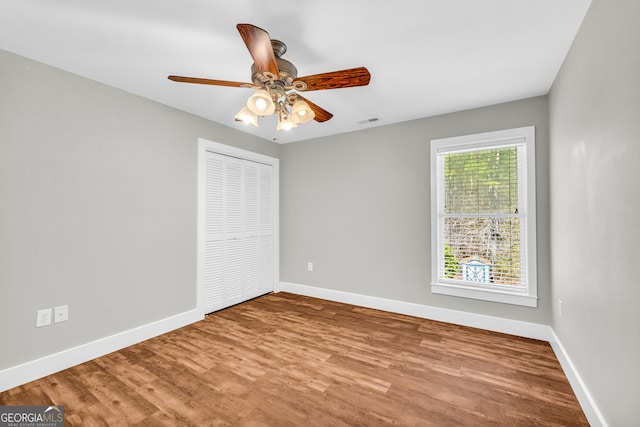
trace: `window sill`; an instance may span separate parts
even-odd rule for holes
[[[431,289],[432,293],[453,296],[468,298],[501,303],[531,307],[537,307],[537,297],[520,293],[510,293],[496,290],[472,288],[464,286],[436,283],[431,283]]]

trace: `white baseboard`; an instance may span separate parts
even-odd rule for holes
[[[0,371],[0,392],[29,382],[107,354],[176,329],[203,319],[203,315],[195,309],[163,319],[126,331],[72,348],[31,361]]]
[[[578,372],[572,362],[564,347],[552,329],[552,339],[550,343],[576,396],[589,422],[592,427],[607,427],[607,423],[592,397]]]
[[[280,282],[280,291],[287,292],[339,302],[433,320],[488,330],[541,340],[550,341],[552,337],[552,331],[550,326],[478,314],[394,300],[303,285],[285,282]]]
[[[472,327],[545,341],[549,342],[556,355],[591,426],[596,427],[608,427],[589,392],[551,326],[483,315],[375,297],[285,282],[280,282],[279,290],[281,291],[365,307],[460,325]]]

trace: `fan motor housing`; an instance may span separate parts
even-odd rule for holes
[[[287,51],[286,44],[278,40],[271,39],[271,44],[275,57],[279,72],[279,76],[274,76],[273,80],[279,80],[286,86],[290,86],[293,81],[297,76],[297,68],[289,61],[280,57]],[[272,76],[265,76],[258,71],[257,67],[254,62],[251,67],[251,74],[253,83],[260,86],[268,82]]]

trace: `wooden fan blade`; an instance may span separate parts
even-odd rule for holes
[[[279,76],[279,71],[269,35],[265,30],[250,24],[237,24],[237,28],[247,47],[258,69],[262,73],[269,72],[277,79]]]
[[[238,82],[222,80],[207,79],[201,78],[187,77],[171,75],[167,78],[173,81],[180,82],[212,85],[234,87],[255,87],[255,85],[251,83]]]
[[[298,81],[304,82],[307,86],[306,91],[331,89],[364,86],[368,85],[371,77],[369,71],[364,67],[350,69],[301,77],[294,80],[293,85]]]
[[[306,102],[314,113],[315,115],[314,120],[320,123],[330,120],[333,116],[333,114],[325,110],[321,107],[300,95],[301,94],[296,94],[298,98]]]

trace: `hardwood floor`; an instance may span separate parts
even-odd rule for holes
[[[209,315],[205,320],[5,392],[0,394],[0,405],[64,405],[66,426],[462,426],[584,426],[589,425],[548,343],[284,293],[268,295]]]

